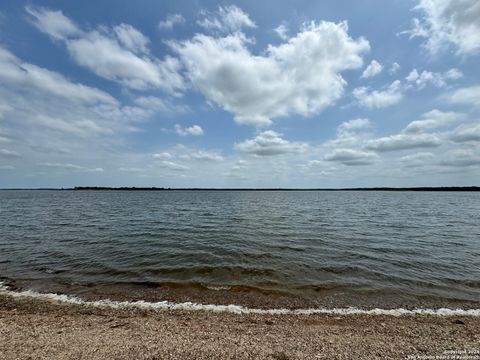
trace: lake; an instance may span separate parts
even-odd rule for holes
[[[480,192],[314,191],[90,191],[0,190],[0,280],[14,288],[70,294],[88,298],[104,298],[243,303],[259,306],[382,306],[441,306],[450,305],[472,307],[480,301]]]

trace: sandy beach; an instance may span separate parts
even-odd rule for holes
[[[270,315],[218,313],[206,311],[159,311],[102,309],[77,305],[69,305],[43,300],[13,298],[6,295],[0,295],[0,359],[238,359],[386,359],[425,358],[442,355],[447,359],[457,356],[480,358],[480,318],[469,316],[427,316],[423,315],[407,316],[361,315]]]

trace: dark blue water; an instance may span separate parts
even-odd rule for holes
[[[0,191],[0,277],[25,288],[87,293],[103,286],[118,291],[123,297],[134,296],[142,284],[149,288],[165,285],[172,287],[260,293],[316,298],[333,293],[353,299],[358,295],[375,297],[402,296],[419,298],[480,301],[480,193],[420,192],[335,192],[163,191]]]

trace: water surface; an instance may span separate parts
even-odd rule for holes
[[[325,299],[343,301],[354,306],[357,299],[402,299],[424,301],[480,301],[480,192],[451,192],[267,191],[0,191],[0,277],[20,288],[99,296],[103,291],[111,297],[133,298],[170,296],[183,288],[183,300],[211,292],[227,297],[229,302],[244,295],[305,299],[323,304]]]

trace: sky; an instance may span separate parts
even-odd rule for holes
[[[239,2],[209,1],[31,1],[3,0],[0,4],[0,188],[98,186],[217,187],[304,187],[449,186],[480,185],[480,2],[476,0],[243,1]]]

